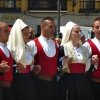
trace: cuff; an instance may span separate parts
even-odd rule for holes
[[[34,66],[36,65],[31,65],[30,67],[30,71],[32,71]]]

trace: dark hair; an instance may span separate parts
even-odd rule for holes
[[[51,17],[46,17],[42,19],[42,24],[46,26],[47,24],[47,20],[53,21],[55,20]]]
[[[46,20],[50,20],[53,21],[55,20],[51,17],[46,17],[42,19],[42,22]]]
[[[91,27],[94,27],[94,22],[99,21],[100,21],[100,17],[99,17],[95,18],[95,20],[93,22],[93,26]]]

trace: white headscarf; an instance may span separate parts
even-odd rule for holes
[[[18,62],[19,61],[24,63],[25,64],[26,64],[26,60],[25,47],[27,50],[28,48],[31,53],[31,49],[27,46],[29,45],[25,44],[22,34],[22,29],[23,29],[28,26],[20,19],[17,19],[14,24],[10,33],[9,39],[7,45],[8,45],[8,49],[10,50],[13,57],[16,62]]]
[[[61,45],[62,45],[66,44],[69,40],[70,34],[72,29],[74,25],[78,25],[74,23],[70,21],[70,22],[67,23],[62,34],[62,40]]]

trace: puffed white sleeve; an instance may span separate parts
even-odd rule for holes
[[[35,42],[32,40],[27,43],[31,48],[34,53],[34,56],[37,52],[37,48]]]
[[[34,57],[35,56],[37,52],[37,48],[35,42],[32,40],[27,43],[30,47],[34,53]],[[32,71],[34,66],[36,65],[32,64],[30,67],[31,72]]]
[[[90,59],[91,61],[92,50],[88,42],[85,42],[83,45],[85,48],[86,46],[87,52],[88,56],[87,54],[88,58],[88,59],[86,63],[86,67],[85,71],[88,71],[91,65]]]

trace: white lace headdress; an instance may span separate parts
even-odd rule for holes
[[[26,25],[21,19],[17,19],[14,24],[11,30],[9,38],[7,45],[8,45],[8,49],[9,49],[15,61],[18,62],[19,61],[24,63],[25,65],[26,63],[26,59],[25,48],[29,49],[30,53],[31,51],[31,49],[25,44],[22,34],[22,29],[23,29],[29,25]]]
[[[78,25],[74,23],[70,21],[71,22],[69,22],[65,25],[64,30],[62,34],[62,40],[61,45],[62,45],[66,44],[69,40],[70,34],[72,29],[74,25]]]

